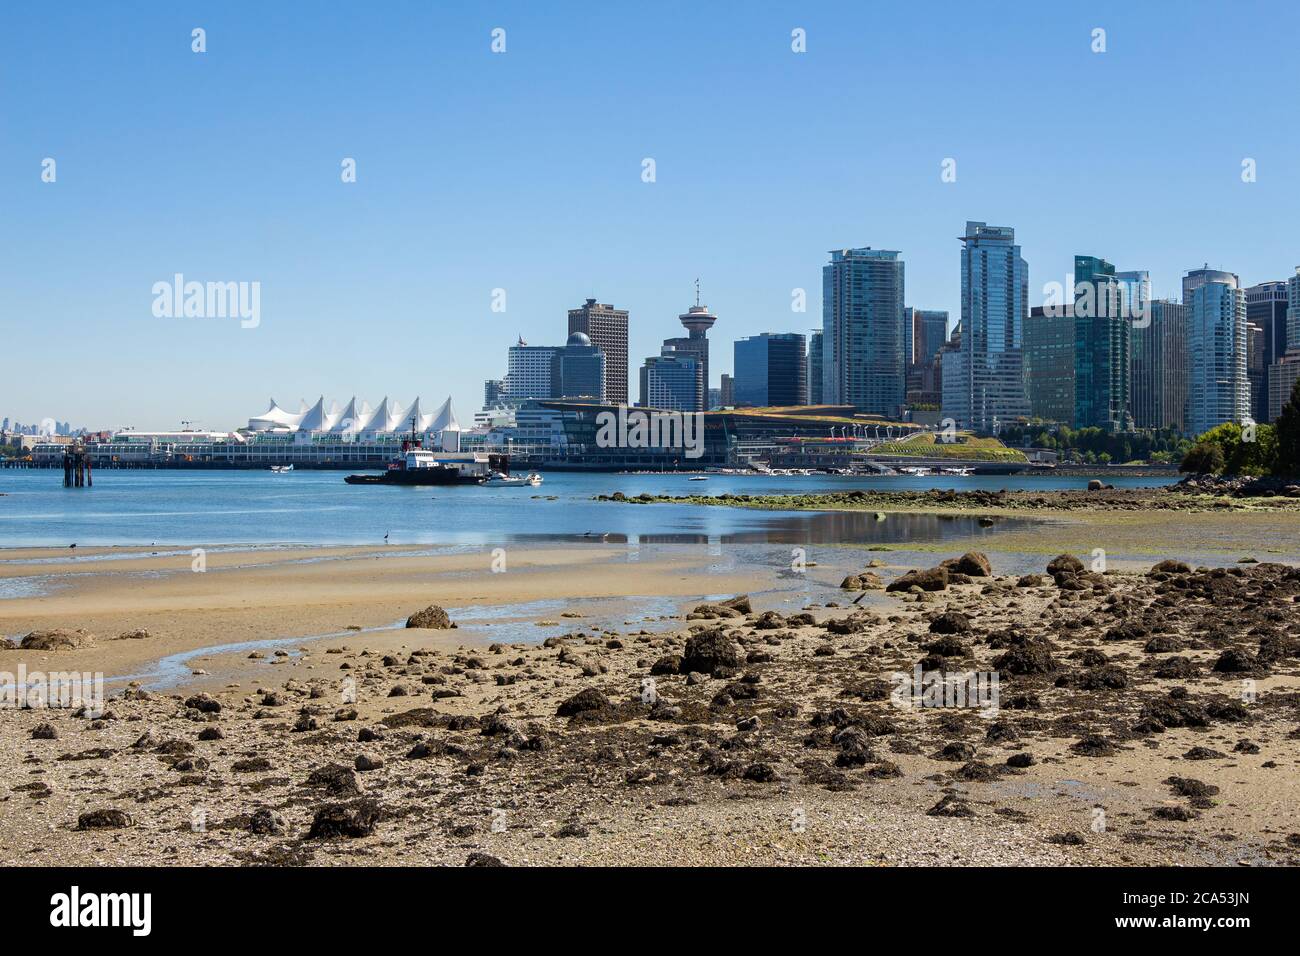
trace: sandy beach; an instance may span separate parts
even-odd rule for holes
[[[836,590],[801,605],[781,567],[725,567],[701,549],[629,554],[602,543],[509,550],[506,572],[494,574],[488,549],[434,555],[417,548],[210,549],[198,574],[189,547],[3,551],[0,580],[51,575],[48,593],[0,601],[0,631],[18,639],[30,632],[79,629],[91,637],[73,649],[0,651],[4,671],[99,671],[109,678],[106,713],[8,709],[0,718],[6,811],[0,818],[0,860],[8,864],[651,864],[1267,864],[1299,861],[1294,704],[1300,684],[1296,513],[1205,515],[1060,512],[1041,529],[983,539],[989,571],[957,545],[826,549],[805,574],[836,583],[846,570],[876,575],[882,587],[951,558],[942,588]],[[917,669],[1000,675],[997,708],[898,706],[895,680]],[[468,623],[455,629],[401,627],[407,616],[435,604]],[[509,641],[467,622],[490,609],[513,608]],[[1092,540],[1134,554],[1099,573],[1089,563]],[[1219,556],[1154,570],[1134,557],[1148,552]],[[661,597],[660,613],[627,616],[629,595]],[[1083,561],[1048,574],[1045,551],[1076,550]],[[160,659],[180,656],[171,680],[150,691]],[[523,621],[534,601],[565,609]],[[710,595],[748,595],[727,608]]]

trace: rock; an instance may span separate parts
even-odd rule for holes
[[[650,670],[651,675],[672,675],[680,673],[683,659],[681,655],[677,654],[670,654],[662,657],[655,661]]]
[[[351,804],[327,804],[316,811],[307,839],[358,838],[372,835],[381,817],[380,806],[374,800],[362,800]]]
[[[706,604],[698,605],[686,615],[686,620],[710,620],[722,618],[741,618],[745,615],[737,609],[720,604]]]
[[[450,620],[448,613],[441,606],[431,605],[426,608],[411,615],[406,622],[406,628],[439,629],[456,628],[456,624]]]
[[[744,779],[761,783],[767,783],[777,781],[780,779],[777,773],[769,764],[761,762],[757,762],[747,766],[742,775]]]
[[[975,813],[966,801],[948,794],[926,812],[927,816],[967,818],[974,817]]]
[[[31,739],[36,740],[56,740],[59,736],[55,727],[49,723],[41,723],[34,727],[31,732]]]
[[[991,563],[985,554],[975,551],[965,553],[953,563],[952,569],[972,577],[988,577],[992,575]]]
[[[236,761],[232,763],[231,768],[232,772],[239,773],[262,772],[272,770],[272,765],[270,760],[264,757],[255,757]]]
[[[720,669],[730,669],[739,667],[742,662],[741,652],[734,642],[728,638],[721,628],[715,628],[692,636],[687,640],[681,667],[683,673],[698,672],[710,674]]]
[[[966,633],[971,631],[970,619],[963,613],[958,611],[947,611],[932,620],[928,626],[931,633],[952,635],[950,634]]]
[[[1166,559],[1159,562],[1152,566],[1149,573],[1188,574],[1192,570],[1189,565],[1184,562],[1170,559]]]
[[[553,834],[557,838],[585,838],[589,836],[589,829],[575,821],[569,821]]]
[[[204,713],[219,713],[222,708],[221,703],[207,694],[200,693],[187,698],[184,702],[184,706],[189,709],[197,710]]]
[[[48,651],[77,649],[94,645],[94,636],[83,629],[51,629],[31,632],[21,639],[19,647],[25,650],[39,650]]]
[[[1046,568],[1047,574],[1054,576],[1061,573],[1080,573],[1085,569],[1081,560],[1073,555],[1064,552],[1050,561]]]
[[[489,854],[478,852],[473,852],[468,855],[464,865],[467,867],[503,867],[505,864],[498,858]]]
[[[1035,763],[1035,758],[1031,753],[1025,752],[1021,752],[1009,756],[1006,761],[1006,766],[1014,768],[1025,768],[1031,766]]]
[[[224,732],[218,727],[208,727],[200,731],[197,739],[204,741],[220,740],[225,739]]]
[[[1109,740],[1096,734],[1090,734],[1083,737],[1070,747],[1071,751],[1080,755],[1093,757],[1110,756],[1116,753],[1116,748]]]
[[[353,769],[339,764],[328,764],[311,772],[306,781],[306,786],[325,790],[330,796],[347,796],[361,793]]]
[[[125,811],[114,808],[106,808],[82,813],[78,819],[77,829],[82,830],[126,828],[132,826],[132,819]]]
[[[123,632],[118,635],[117,640],[142,640],[151,638],[148,630],[144,629],[136,629],[129,631]]]
[[[1087,489],[1089,491],[1099,491],[1103,490],[1107,487],[1105,483],[1098,479],[1093,479],[1088,482]]]
[[[1043,578],[1039,574],[1024,574],[1017,579],[1016,586],[1022,588],[1037,587],[1043,585]]]
[[[1005,653],[994,660],[994,668],[1016,675],[1048,674],[1058,670],[1059,666],[1051,653],[1049,645],[1045,641],[1033,640],[1022,640]]]
[[[743,614],[753,613],[749,595],[740,595],[721,602],[722,606],[736,610]]]
[[[384,762],[382,758],[371,757],[365,754],[357,756],[354,762],[355,769],[359,772],[367,772],[379,769],[384,766]]]
[[[949,583],[949,577],[948,570],[942,566],[930,569],[909,571],[885,587],[887,592],[907,591],[914,586],[919,588],[923,591],[938,591],[946,589]]]
[[[1254,656],[1248,652],[1240,649],[1231,648],[1223,651],[1213,666],[1213,671],[1221,673],[1247,673],[1255,671],[1259,666],[1258,662]]]
[[[285,819],[279,812],[266,808],[259,808],[249,817],[248,829],[251,833],[266,835],[276,835],[283,834],[287,828]]]
[[[588,711],[600,711],[610,708],[610,703],[605,694],[594,688],[585,688],[563,702],[557,709],[557,716],[567,717]]]

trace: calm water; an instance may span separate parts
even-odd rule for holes
[[[442,487],[420,488],[347,486],[342,472],[196,471],[100,471],[91,489],[64,489],[57,470],[0,471],[0,547],[90,545],[382,544],[387,532],[389,543],[474,546],[553,539],[587,539],[640,543],[775,543],[898,542],[943,539],[1022,525],[1020,518],[1001,522],[992,529],[979,528],[975,518],[895,515],[878,523],[871,514],[770,512],[672,505],[641,506],[591,501],[596,494],[768,494],[860,489],[1050,489],[1086,487],[1086,477],[946,476],[927,477],[711,476],[708,481],[690,481],[686,475],[629,475],[582,473],[547,473],[541,487]],[[1169,478],[1111,478],[1116,486],[1165,485]]]

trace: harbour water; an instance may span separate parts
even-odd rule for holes
[[[381,545],[387,543],[468,546],[570,539],[589,539],[637,543],[835,543],[841,541],[893,543],[980,534],[976,518],[899,515],[880,523],[867,513],[776,512],[670,504],[645,506],[593,501],[595,495],[612,493],[686,495],[810,493],[859,489],[900,490],[1061,489],[1086,487],[1086,476],[892,476],[878,477],[715,475],[705,482],[680,474],[547,473],[541,487],[371,487],[346,485],[338,471],[100,471],[92,489],[63,489],[58,472],[47,470],[0,471],[0,547],[247,545]],[[1169,477],[1108,478],[1116,487],[1169,484]]]

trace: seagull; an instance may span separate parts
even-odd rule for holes
[[[386,532],[384,536],[384,540],[387,544],[389,540],[389,536],[390,532]]]

